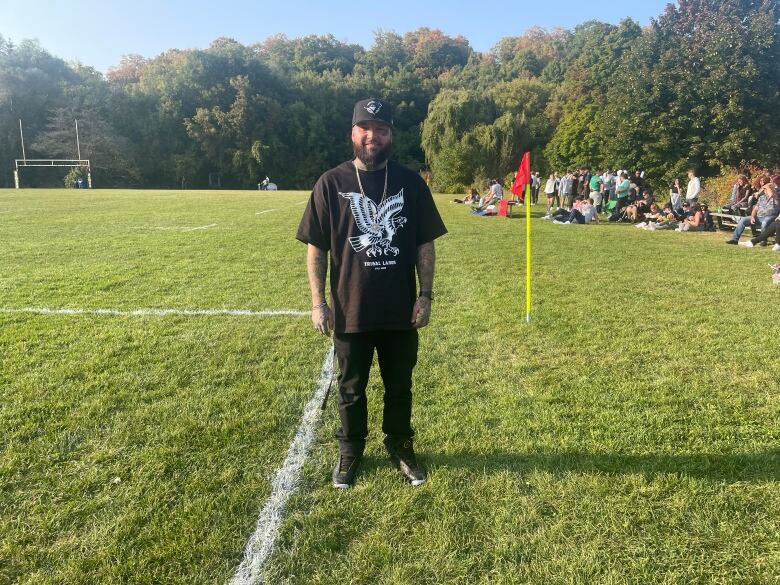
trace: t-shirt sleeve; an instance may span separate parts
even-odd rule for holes
[[[296,239],[304,243],[313,245],[322,250],[328,251],[330,247],[331,236],[330,231],[330,212],[328,204],[327,192],[321,177],[314,187],[298,228]]]
[[[434,240],[448,232],[436,207],[430,190],[425,182],[421,178],[420,182],[419,195],[417,198],[417,220],[416,245],[418,246]]]

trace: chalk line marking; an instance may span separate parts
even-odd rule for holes
[[[283,463],[272,480],[272,492],[259,515],[255,530],[247,542],[242,560],[228,585],[257,585],[263,582],[262,570],[272,553],[289,497],[298,489],[302,469],[314,438],[321,411],[320,406],[334,375],[333,345],[327,349],[315,391],[306,405],[298,428]],[[78,315],[83,314],[143,316],[194,315],[272,316],[277,315],[303,316],[310,315],[311,311],[285,310],[268,310],[262,311],[215,309],[140,309],[130,310],[34,307],[18,308],[0,307],[0,313],[24,313]]]
[[[186,232],[190,232],[192,231],[208,229],[214,227],[218,225],[215,223],[213,224],[183,229],[182,231]]]
[[[211,225],[193,227],[181,226],[130,226],[129,229],[140,230],[153,230],[174,231],[178,231],[187,232],[197,230],[206,229],[217,226],[217,224],[209,224]]]
[[[278,210],[276,209],[268,209],[270,210],[266,210],[258,212],[254,215],[259,215],[272,212]]]
[[[289,309],[252,311],[248,310],[216,309],[151,309],[147,308],[128,310],[97,308],[92,309],[86,308],[65,308],[31,307],[18,308],[0,307],[0,313],[28,313],[50,315],[80,315],[84,314],[99,315],[144,316],[230,316],[255,317],[261,317],[282,315],[293,316],[308,316],[312,312]]]
[[[287,453],[286,459],[272,481],[272,492],[260,514],[254,532],[249,539],[244,550],[244,557],[228,585],[256,585],[263,582],[262,571],[273,550],[288,499],[297,490],[302,468],[315,435],[316,426],[321,412],[320,406],[333,376],[333,351],[330,345],[323,362],[321,372],[314,394],[305,407],[301,422]]]
[[[295,203],[293,204],[295,205],[302,205],[308,203],[309,200],[308,199],[303,201]]]

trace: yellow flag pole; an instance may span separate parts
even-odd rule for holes
[[[530,179],[526,186],[525,197],[526,221],[526,322],[530,324],[531,302],[531,234],[530,183]]]

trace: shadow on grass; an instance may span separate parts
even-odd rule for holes
[[[650,477],[663,474],[671,474],[731,483],[744,482],[780,481],[780,449],[761,453],[741,454],[718,454],[676,455],[655,454],[645,455],[619,455],[569,452],[553,454],[537,453],[498,453],[482,454],[466,452],[455,454],[419,453],[420,459],[427,467],[465,469],[475,472],[510,471],[521,474],[539,470],[556,474],[573,473],[595,473],[615,475],[640,474]],[[386,457],[366,455],[361,464],[362,473],[371,473],[390,464]]]
[[[780,449],[758,453],[676,455],[656,454],[642,455],[621,455],[573,452],[555,453],[495,453],[481,454],[468,452],[452,454],[420,453],[420,460],[429,466],[436,467],[468,469],[474,471],[493,471],[506,470],[518,473],[526,473],[537,470],[558,474],[573,472],[582,473],[596,473],[620,475],[627,474],[642,474],[648,476],[663,474],[673,474],[726,482],[769,481],[780,481]],[[366,469],[388,464],[377,457],[366,462]]]

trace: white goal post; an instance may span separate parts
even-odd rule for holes
[[[19,189],[21,185],[20,174],[20,169],[24,167],[60,167],[85,168],[87,173],[87,187],[91,189],[92,185],[91,167],[89,159],[81,159],[80,144],[78,129],[78,120],[75,120],[76,138],[76,142],[78,157],[77,159],[27,159],[25,150],[22,123],[21,118],[19,122],[21,145],[23,158],[15,160],[14,178],[15,188]]]
[[[14,179],[15,183],[15,188],[20,189],[20,168],[25,167],[68,167],[85,168],[87,172],[87,182],[88,188],[92,188],[91,168],[89,159],[80,160],[72,159],[15,159]]]

